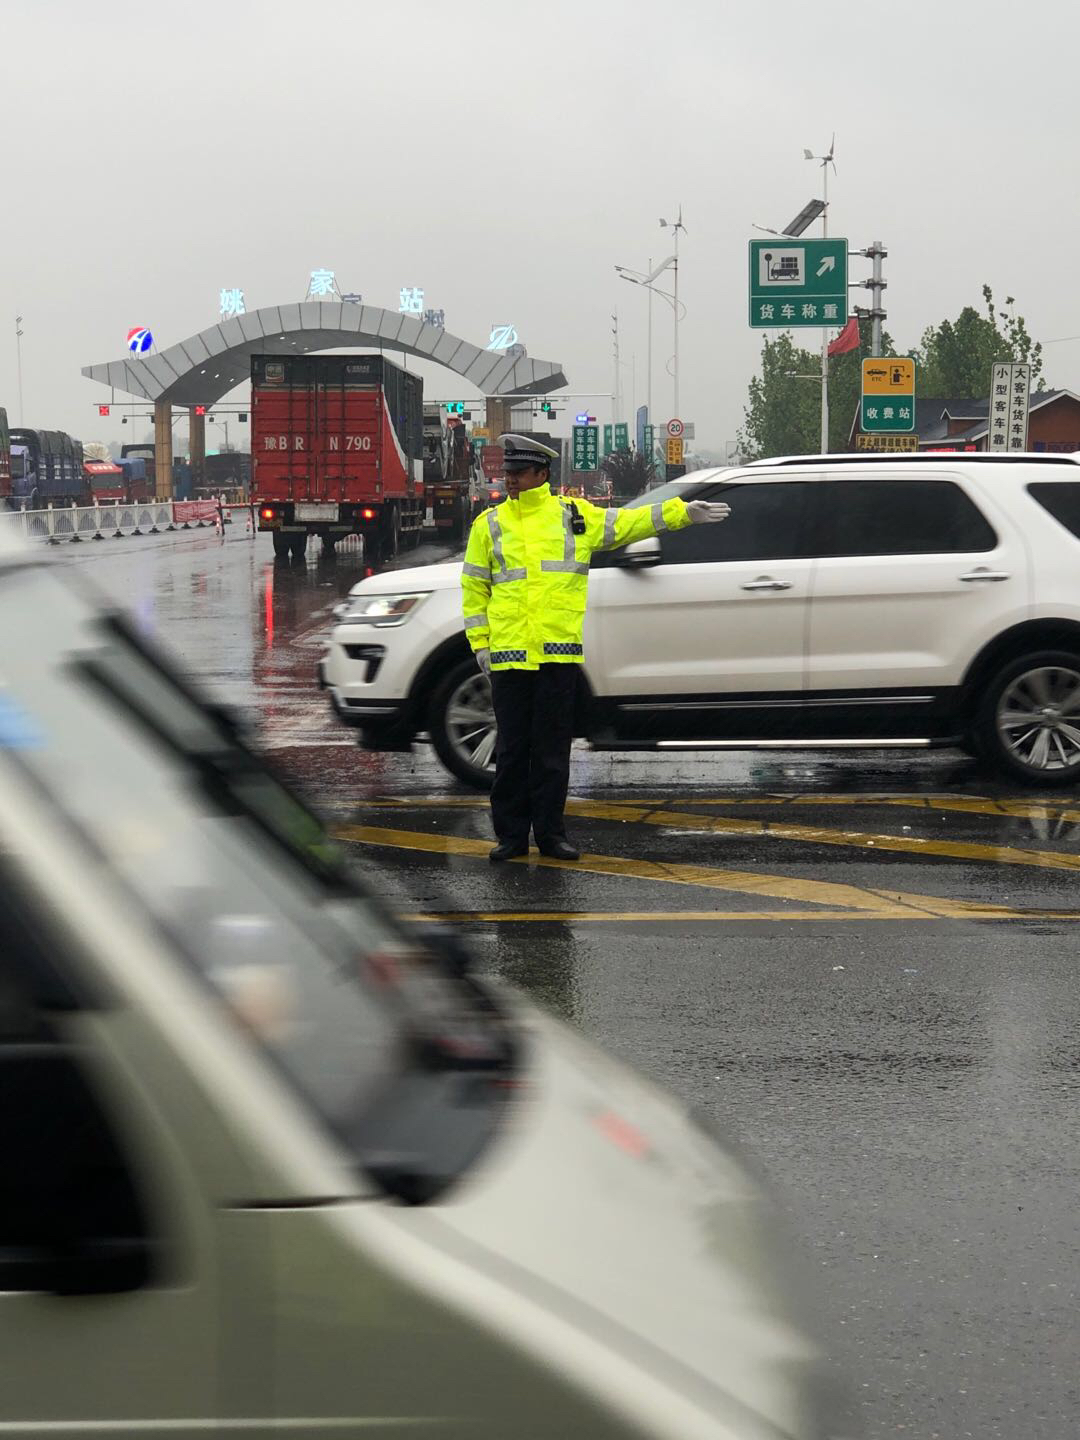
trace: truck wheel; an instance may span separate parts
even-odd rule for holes
[[[288,556],[290,552],[290,541],[291,537],[278,531],[273,531],[272,536],[273,548],[275,557],[279,558],[283,558]]]
[[[382,561],[391,561],[398,555],[400,547],[400,515],[396,505],[389,505],[386,511],[380,536],[379,556]]]
[[[440,760],[451,773],[471,787],[482,790],[490,790],[494,777],[494,764],[497,733],[489,680],[478,670],[475,660],[469,658],[454,665],[435,689],[429,705],[428,726],[433,745]]]
[[[1047,650],[1016,658],[1001,669],[986,687],[975,718],[974,731],[981,756],[1013,778],[1035,787],[1057,787],[1080,783],[1080,653]]]
[[[305,532],[300,534],[294,534],[289,537],[290,541],[290,548],[292,556],[297,559],[301,559],[305,557],[308,539],[308,534]]]
[[[322,540],[321,553],[327,557],[332,557],[335,553],[338,541],[338,537],[329,535],[323,535]]]
[[[459,544],[464,538],[465,534],[465,512],[463,504],[459,501],[455,506],[452,525],[450,529],[451,538],[455,544]]]

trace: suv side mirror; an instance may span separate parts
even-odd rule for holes
[[[659,538],[652,537],[631,543],[613,554],[612,563],[620,568],[639,569],[654,567],[662,563],[662,552]]]

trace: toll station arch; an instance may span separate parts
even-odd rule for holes
[[[249,358],[255,353],[289,355],[344,348],[391,350],[442,365],[457,373],[487,396],[545,394],[568,384],[560,364],[482,349],[420,319],[368,305],[320,300],[257,309],[221,322],[155,354],[125,357],[111,362],[83,367],[82,374],[111,388],[168,406],[214,405],[249,376]]]

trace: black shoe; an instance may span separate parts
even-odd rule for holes
[[[528,854],[528,844],[504,841],[498,844],[490,851],[489,860],[493,863],[503,863],[524,856]]]
[[[580,859],[580,851],[564,837],[556,839],[537,843],[541,854],[547,857],[565,861],[576,861]]]

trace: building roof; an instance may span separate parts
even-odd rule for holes
[[[931,423],[925,430],[919,423],[918,405],[925,402],[917,402],[916,426],[920,445],[934,444],[938,441],[947,439],[951,442],[974,442],[986,436],[989,429],[989,398],[978,401],[943,402],[958,407],[953,411],[945,410],[939,420]],[[1066,388],[1029,392],[1029,414],[1063,398],[1068,398],[1080,402],[1080,397]],[[948,432],[948,421],[972,418],[972,424],[962,431]]]

